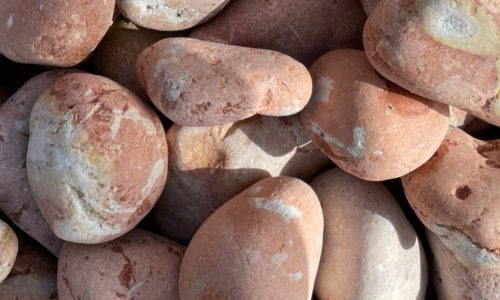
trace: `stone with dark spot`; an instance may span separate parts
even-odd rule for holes
[[[134,229],[125,236],[107,243],[95,245],[89,245],[65,243],[60,256],[58,267],[58,290],[60,299],[136,299],[159,300],[170,299],[174,300],[179,299],[178,290],[178,277],[181,260],[184,253],[184,247],[176,243],[155,234],[137,229]]]

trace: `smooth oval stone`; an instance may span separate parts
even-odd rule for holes
[[[238,0],[232,2],[212,20],[194,29],[190,37],[211,41],[248,47],[274,50],[291,56],[308,66],[320,56],[330,50],[341,48],[362,48],[362,30],[366,18],[362,8],[357,0],[339,0],[335,1],[325,0],[303,1],[290,0],[270,1]]]
[[[1,220],[0,221],[0,283],[7,277],[11,270],[14,264],[18,250],[18,241],[16,235],[10,226]]]
[[[112,19],[115,1],[111,0],[92,1],[82,0],[67,1],[63,0],[3,0],[0,9],[0,53],[12,60],[20,63],[45,65],[63,67],[73,66],[84,60],[95,48],[105,34],[108,28],[112,23]]]
[[[500,13],[498,1],[486,1],[464,0],[457,1],[445,0],[384,0],[379,3],[370,15],[364,29],[364,45],[368,58],[377,71],[391,81],[412,92],[432,100],[448,104],[467,111],[492,124],[500,126]]]
[[[244,119],[257,114],[273,116],[284,116],[296,114],[308,103],[312,90],[312,83],[308,71],[302,64],[283,54],[268,50],[255,49],[209,42],[187,38],[169,38],[158,42],[144,50],[138,60],[137,67],[138,77],[146,89],[148,95],[158,109],[175,123],[185,126],[210,126],[221,125]]]
[[[59,238],[69,241],[83,243],[98,243],[108,241],[124,234],[134,228],[149,211],[156,202],[164,186],[167,177],[168,151],[164,129],[157,115],[136,96],[125,88],[104,77],[81,73],[63,75],[40,96],[34,105],[30,117],[30,135],[27,157],[27,167],[29,184],[33,195],[42,213],[53,231]]]
[[[455,256],[464,266],[476,268],[491,269],[500,269],[500,235],[498,231],[500,224],[500,207],[498,202],[500,195],[500,140],[490,141],[483,141],[475,139],[459,129],[451,128],[441,146],[431,160],[418,169],[402,178],[404,190],[410,204],[424,225],[442,240],[445,246],[449,248]]]
[[[212,214],[196,233],[188,247],[181,266],[179,285],[180,298],[184,300],[197,299],[311,299],[312,292],[321,253],[323,230],[323,218],[320,205],[314,192],[309,186],[300,180],[288,177],[275,177],[259,181],[232,199]]]
[[[181,260],[186,248],[152,233],[137,229],[135,229],[123,237],[107,243],[95,245],[86,245],[70,243],[64,244],[59,261],[57,278],[59,295],[60,299],[121,299],[174,300],[179,299],[178,290],[178,279]]]
[[[208,20],[214,16],[225,7],[229,0],[206,0],[202,1],[190,0],[185,1],[173,0],[144,0],[140,1],[134,0],[117,0],[116,3],[122,14],[128,19],[140,26],[151,29],[163,31],[174,31],[187,29],[196,26]]]
[[[57,259],[44,249],[40,247],[36,244],[26,239],[21,239],[19,250],[15,263],[9,275],[0,285],[0,299],[11,300],[9,299],[28,300],[53,300],[58,299],[57,294]]]
[[[129,22],[120,19],[114,22],[112,26],[97,48],[92,57],[93,66],[99,74],[111,79],[127,88],[143,99],[147,99],[147,95],[137,79],[136,72],[136,62],[140,53],[149,46],[158,41],[168,36],[168,34],[156,31],[140,28]]]
[[[311,186],[317,194],[323,209],[325,224],[323,251],[315,287],[315,293],[319,299],[425,299],[428,276],[425,254],[415,231],[390,193],[381,183],[367,182],[350,175],[339,169],[334,169],[321,174],[311,182]]]
[[[380,181],[400,177],[414,170],[426,162],[437,149],[444,138],[449,125],[448,106],[431,101],[410,93],[384,79],[372,68],[362,51],[354,50],[334,50],[321,57],[311,69],[314,85],[314,92],[309,104],[301,113],[302,122],[307,133],[314,143],[342,169],[364,180]]]
[[[273,117],[255,116],[246,120],[231,124],[213,127],[182,127],[174,124],[166,134],[169,145],[169,178],[164,190],[152,212],[153,219],[157,229],[162,235],[186,244],[205,220],[220,206],[254,183],[269,176],[289,176],[306,180],[330,164],[329,159],[320,152],[306,136],[297,116],[277,118]]]
[[[73,69],[67,70],[53,70],[42,73],[34,77],[24,84],[0,109],[0,210],[22,230],[36,240],[53,254],[58,255],[63,242],[54,235],[41,213],[30,191],[26,166],[26,158],[28,146],[29,130],[29,118],[33,105],[39,96],[57,80],[62,75],[80,71]]]
[[[452,251],[435,235],[431,231],[427,231],[427,236],[433,256],[433,278],[435,289],[440,300],[441,299],[499,299],[500,291],[500,268],[494,269],[471,268],[464,265],[458,260]]]

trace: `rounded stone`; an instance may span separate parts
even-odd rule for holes
[[[27,157],[27,167],[29,183],[33,195],[42,213],[53,231],[59,238],[69,241],[81,243],[99,243],[108,241],[124,234],[132,229],[150,210],[157,200],[165,184],[168,165],[168,153],[165,133],[158,116],[135,95],[115,82],[100,76],[74,73],[62,76],[38,98],[33,107],[30,118],[30,135]]]
[[[157,42],[143,51],[138,60],[137,66],[138,78],[145,88],[151,100],[159,110],[175,123],[185,126],[212,126],[221,125],[248,118],[256,114],[272,116],[286,116],[298,113],[308,103],[312,90],[312,83],[308,71],[302,64],[283,54],[274,51],[248,48],[210,42],[187,38],[170,38]]]
[[[274,50],[289,55],[308,66],[323,54],[333,49],[346,48],[353,48],[362,49],[362,32],[366,17],[360,4],[357,0],[325,0],[303,1],[291,0],[269,1],[239,0],[229,2],[226,8],[210,21],[194,29],[190,36],[196,38],[204,40],[248,47]]]
[[[162,31],[174,31],[188,29],[209,20],[225,7],[229,0],[206,0],[202,1],[192,0],[144,0],[140,1],[132,0],[117,0],[116,3],[122,14],[128,19],[140,26],[151,29]]]
[[[86,245],[70,243],[64,244],[59,261],[57,276],[59,299],[93,299],[97,300],[118,299],[145,299],[150,300],[179,299],[178,290],[178,279],[180,265],[185,248],[158,235],[138,229],[134,229],[128,234],[113,241],[96,245]]]
[[[437,149],[445,136],[449,125],[447,106],[412,94],[384,79],[372,67],[361,50],[333,50],[321,57],[310,70],[314,85],[314,92],[309,104],[301,113],[302,122],[307,133],[314,143],[342,169],[362,179],[374,181],[380,181],[400,177],[414,170],[426,162]]]
[[[321,174],[311,182],[311,186],[317,194],[322,206],[325,222],[324,242],[321,261],[315,286],[315,294],[320,299],[425,299],[428,277],[427,264],[424,250],[415,231],[391,194],[381,183],[363,181],[337,168]]]
[[[41,213],[39,208],[32,196],[29,185],[26,167],[26,159],[28,147],[29,129],[29,117],[33,106],[37,98],[61,76],[69,73],[80,72],[73,69],[55,70],[44,72],[27,81],[0,109],[0,210],[22,230],[36,240],[57,257],[62,246],[62,241],[54,235]]]
[[[320,258],[323,234],[323,218],[319,202],[313,190],[301,180],[288,177],[275,177],[259,181],[232,199],[212,214],[196,233],[188,247],[181,266],[179,285],[180,299],[311,299],[314,282]]]
[[[182,127],[174,124],[167,133],[167,139],[169,146],[169,178],[164,190],[152,212],[153,219],[156,227],[162,235],[186,244],[205,220],[220,206],[254,183],[269,176],[289,176],[306,180],[330,164],[330,160],[319,151],[306,135],[297,115],[283,118],[255,116],[246,120],[221,126],[211,127]]]
[[[500,126],[500,12],[497,1],[486,1],[464,0],[457,1],[443,0],[382,0],[370,14],[364,29],[364,45],[368,58],[377,71],[389,80],[412,92],[435,101],[451,105],[464,110],[494,125]]]
[[[21,63],[64,67],[73,66],[84,60],[95,48],[105,34],[112,21],[115,0],[101,0],[97,1],[77,0],[68,1],[60,0],[3,0],[0,9],[0,40],[4,42],[0,43],[0,53],[11,60]]]
[[[431,160],[416,170],[402,178],[402,182],[407,199],[419,218],[426,227],[441,239],[444,245],[449,248],[457,259],[462,264],[467,267],[487,269],[500,269],[500,236],[498,232],[500,216],[500,208],[498,201],[500,194],[500,140],[490,141],[483,141],[475,139],[459,129],[451,128],[445,140]]]
[[[0,221],[0,283],[7,277],[11,270],[15,262],[18,250],[18,241],[16,235],[10,226],[1,220]]]

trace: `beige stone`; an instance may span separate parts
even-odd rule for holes
[[[391,81],[412,92],[432,100],[455,106],[468,112],[492,124],[500,126],[500,13],[498,0],[485,1],[465,0],[456,1],[450,0],[382,0],[370,15],[364,28],[364,45],[368,58],[377,71]]]
[[[500,300],[500,268],[494,269],[471,268],[463,265],[443,243],[438,237],[428,230],[427,235],[434,259],[433,270],[434,285],[439,299],[467,299],[490,300]]]
[[[145,86],[148,95],[157,108],[170,119],[176,123],[185,126],[210,126],[221,125],[244,119],[257,114],[272,116],[286,116],[298,113],[308,103],[312,90],[312,83],[308,71],[302,64],[283,54],[269,50],[255,49],[210,42],[187,38],[169,38],[158,42],[144,50],[138,59],[137,68],[139,81]]]
[[[9,275],[0,285],[0,299],[9,300],[53,300],[58,299],[57,294],[57,260],[49,253],[34,243],[26,239],[22,239],[20,244],[19,251],[14,265]]]
[[[82,299],[105,300],[114,299],[175,300],[179,299],[178,290],[178,279],[181,260],[186,248],[152,233],[137,229],[135,229],[126,235],[113,241],[96,245],[85,245],[70,243],[65,243],[62,250],[58,265],[58,272],[57,276],[59,297],[61,300],[70,299]]]
[[[0,10],[0,53],[16,62],[30,64],[37,64],[61,67],[73,66],[81,62],[93,51],[112,23],[112,19],[115,1],[111,0],[88,1],[84,0],[73,0],[69,1],[61,0],[3,0]]]
[[[215,127],[182,127],[174,124],[166,134],[169,145],[169,178],[164,190],[152,212],[154,222],[158,230],[165,236],[181,242],[188,242],[203,222],[208,218],[210,214],[223,204],[254,183],[268,176],[291,176],[306,180],[330,164],[330,160],[316,148],[306,135],[297,116],[277,118],[273,117],[255,116],[244,121]]]
[[[321,253],[323,230],[323,218],[320,205],[314,192],[309,186],[300,180],[289,177],[275,177],[259,181],[232,199],[212,214],[197,232],[188,247],[181,266],[179,285],[180,298],[184,300],[203,299],[311,299],[312,292]]]
[[[42,213],[53,231],[59,238],[69,241],[83,243],[96,243],[105,242],[122,235],[131,230],[150,210],[157,200],[165,184],[168,165],[168,153],[165,133],[158,116],[135,95],[115,82],[100,76],[76,73],[62,76],[38,98],[33,107],[30,118],[30,135],[27,157],[27,167],[29,184],[33,195]]]
[[[11,270],[14,264],[18,250],[18,241],[16,235],[10,226],[1,220],[0,221],[0,283],[7,277]]]
[[[361,50],[335,50],[324,55],[314,64],[310,71],[314,84],[314,92],[310,102],[301,113],[301,119],[305,129],[312,141],[343,170],[365,180],[378,181],[400,177],[414,170],[426,162],[438,148],[446,133],[449,123],[447,106],[412,94],[384,79],[371,66]]]
[[[363,181],[336,168],[320,175],[311,182],[311,186],[317,194],[322,206],[325,222],[324,242],[322,256],[315,287],[315,295],[321,299],[425,299],[428,277],[426,257],[417,235],[390,192],[380,183]]]
[[[304,1],[290,0],[270,1],[236,0],[232,2],[212,20],[194,29],[190,37],[205,40],[249,47],[274,50],[291,56],[308,66],[323,54],[333,49],[346,48],[362,48],[361,34],[366,17],[361,6],[357,0],[324,0]]]
[[[21,229],[57,256],[62,245],[62,241],[53,234],[41,213],[31,193],[29,186],[26,167],[26,158],[28,146],[29,128],[29,117],[34,103],[38,97],[62,75],[79,71],[72,69],[68,70],[55,70],[42,73],[34,77],[24,84],[0,109],[0,210]]]
[[[402,181],[406,196],[410,204],[424,225],[442,240],[444,244],[464,266],[487,269],[500,269],[500,208],[498,200],[500,195],[500,140],[492,141],[482,141],[473,138],[459,129],[451,128],[443,143],[431,160],[418,169],[403,177]]]
[[[188,29],[206,21],[213,17],[229,3],[229,0],[206,0],[202,1],[196,0],[143,0],[139,1],[135,0],[117,0],[117,5],[123,15],[136,24],[143,27],[163,31],[174,31]]]

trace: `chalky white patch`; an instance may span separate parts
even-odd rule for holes
[[[324,102],[328,102],[329,98],[330,98],[330,94],[333,89],[335,85],[335,84],[334,80],[324,76],[320,76],[320,77],[316,83],[314,84],[314,88],[312,100],[315,101]]]
[[[378,150],[373,151],[373,154],[376,156],[380,156],[384,153],[382,151],[377,149]]]
[[[285,204],[282,199],[270,200],[263,198],[254,198],[254,204],[256,208],[264,209],[270,211],[279,215],[284,219],[286,223],[290,223],[290,220],[294,218],[298,218],[302,217],[302,213],[297,207],[290,205]]]
[[[127,119],[132,120],[143,125],[146,129],[147,135],[152,135],[156,134],[156,128],[153,122],[148,118],[142,117],[137,109],[138,108],[129,108],[123,115],[123,110],[119,109],[113,111],[114,116],[114,120],[111,128],[112,138],[115,139],[118,132],[121,126],[122,119]]]
[[[143,187],[142,191],[142,195],[145,197],[149,196],[153,188],[159,179],[164,169],[165,163],[163,159],[161,159],[155,163],[150,173],[146,186]]]
[[[302,272],[295,272],[297,273],[292,273],[288,274],[288,279],[291,281],[297,281],[301,280],[303,276]]]
[[[317,123],[311,121],[311,127],[310,127],[314,134],[320,136],[323,140],[329,144],[332,144],[340,148],[344,149],[352,156],[357,158],[361,158],[364,156],[364,152],[366,145],[365,131],[363,127],[355,127],[353,130],[353,138],[354,140],[353,145],[348,147],[343,143],[341,141],[325,132]]]
[[[284,252],[283,252],[276,254],[271,257],[271,261],[273,265],[275,265],[279,266],[283,264],[287,259],[288,257],[288,253]]]
[[[11,29],[13,25],[14,19],[12,14],[10,14],[8,19],[6,23],[7,30],[8,29],[10,30]]]
[[[190,75],[185,73],[179,76],[177,80],[173,80],[167,76],[166,77],[164,81],[165,83],[164,87],[164,91],[168,97],[169,102],[170,101],[176,101],[179,97],[184,91],[184,89],[190,79]]]

